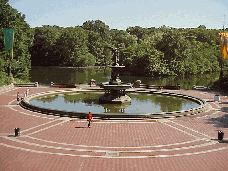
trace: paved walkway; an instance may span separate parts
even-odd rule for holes
[[[208,105],[206,111],[195,116],[183,117],[175,119],[147,120],[137,121],[93,120],[91,128],[87,128],[87,121],[82,119],[61,118],[55,116],[36,113],[26,110],[17,105],[16,98],[16,93],[19,92],[23,95],[27,88],[9,87],[9,89],[0,89],[0,170],[40,170],[83,170],[114,170],[112,171],[121,170],[176,170],[227,170],[228,166],[227,158],[228,158],[228,99],[225,95],[221,97],[221,102],[213,102],[214,96],[212,92],[205,92],[193,90],[179,90],[178,93],[182,93],[199,97],[207,101]],[[30,94],[55,90],[57,88],[30,88]],[[217,139],[217,130],[222,130],[225,134],[223,143],[219,143]],[[17,137],[13,136],[15,127],[21,127],[21,136]],[[174,90],[171,92],[178,92]]]

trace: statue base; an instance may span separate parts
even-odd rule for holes
[[[111,94],[106,94],[102,96],[99,98],[99,103],[104,104],[118,104],[125,103],[129,103],[131,102],[131,98],[127,95],[119,96],[115,96]]]

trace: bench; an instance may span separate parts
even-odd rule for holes
[[[36,83],[14,83],[14,86],[17,87],[38,87],[38,85],[39,87],[38,82],[34,82]]]
[[[200,86],[193,86],[192,89],[195,90],[208,90],[209,88],[210,87]]]
[[[65,88],[76,88],[76,85],[75,84],[61,83],[57,83],[51,82],[51,87]]]

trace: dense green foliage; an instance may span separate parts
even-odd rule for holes
[[[217,89],[223,90],[225,93],[228,93],[228,75],[225,75],[225,76],[217,80],[213,83],[213,87]]]
[[[177,29],[164,26],[157,28],[143,28],[138,26],[126,28],[126,31],[122,30],[111,29],[103,22],[99,20],[94,21],[87,21],[81,26],[62,28],[55,26],[45,26],[35,28],[34,45],[31,50],[32,58],[32,65],[51,66],[55,65],[60,66],[97,66],[110,65],[111,63],[112,53],[109,47],[123,47],[120,51],[120,63],[126,66],[126,73],[133,75],[146,75],[150,76],[159,75],[179,75],[194,74],[219,71],[222,63],[220,46],[218,34],[219,30],[210,30],[203,26],[193,29]]]
[[[11,61],[12,74],[14,78],[19,78],[24,80],[28,79],[29,74],[29,70],[31,66],[31,55],[29,51],[29,49],[32,45],[33,38],[33,34],[32,31],[29,26],[25,21],[25,15],[20,13],[16,10],[11,7],[8,3],[4,1],[0,1],[0,56],[0,84],[8,84],[12,82],[12,80],[7,76],[10,59],[9,57],[5,56],[4,39],[3,28],[14,28],[14,37],[13,54],[13,58]]]
[[[11,63],[13,76],[24,79],[28,77],[28,73],[30,66],[77,66],[75,67],[112,65],[112,50],[108,47],[123,47],[120,51],[120,64],[126,65],[125,73],[131,75],[149,76],[164,75],[178,75],[195,74],[219,71],[222,64],[226,65],[226,61],[222,61],[218,32],[222,30],[208,29],[202,25],[197,28],[191,29],[179,29],[162,26],[159,28],[143,28],[139,26],[130,27],[125,30],[110,29],[104,22],[98,20],[86,21],[81,26],[69,27],[65,28],[57,26],[42,25],[42,27],[30,28],[25,21],[25,15],[20,14],[17,10],[13,9],[7,2],[0,1],[1,6],[0,35],[0,73],[1,79],[5,82],[11,82],[7,76],[7,68],[9,64],[9,59],[5,58],[3,32],[3,28],[15,28],[14,57]]]

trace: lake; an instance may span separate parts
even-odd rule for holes
[[[98,82],[108,82],[111,77],[111,68],[99,67],[82,68],[70,67],[35,67],[33,66],[29,73],[31,82],[39,82],[40,85],[50,85],[51,82],[62,83],[67,83],[80,84],[78,83],[88,84],[90,81],[90,79],[94,79]],[[204,74],[189,76],[174,76],[152,77],[146,77],[124,76],[120,76],[121,81],[128,83],[133,83],[137,80],[141,80],[143,84],[158,85],[175,85],[180,84],[182,89],[192,89],[192,85],[208,86],[212,85],[212,83],[219,79],[220,73],[214,73],[212,74]]]

